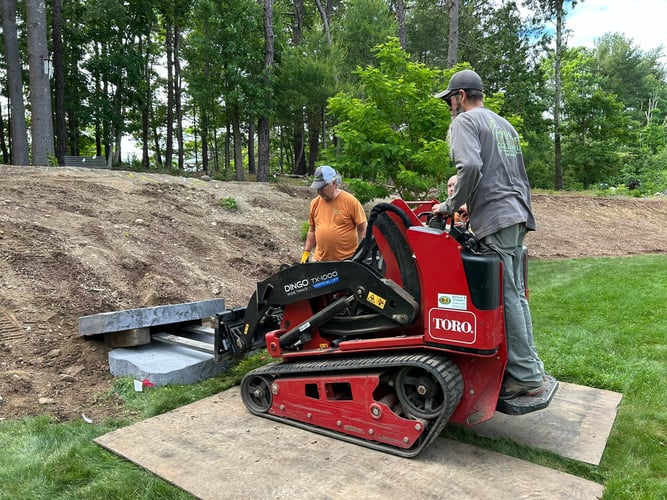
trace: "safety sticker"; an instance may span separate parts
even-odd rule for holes
[[[467,295],[462,295],[450,294],[438,293],[438,307],[440,308],[456,310],[467,310]]]
[[[374,305],[380,309],[384,309],[384,308],[386,304],[387,300],[369,291],[368,295],[367,296],[367,302],[368,302]]]

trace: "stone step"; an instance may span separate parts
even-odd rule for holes
[[[85,336],[119,332],[140,328],[152,327],[177,323],[184,323],[210,317],[225,310],[225,299],[213,299],[199,301],[140,308],[109,312],[79,317],[79,335]]]

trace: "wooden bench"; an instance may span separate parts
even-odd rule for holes
[[[64,166],[77,167],[100,168],[110,168],[107,164],[106,159],[102,156],[64,156]]]

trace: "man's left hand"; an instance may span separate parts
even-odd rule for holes
[[[441,215],[445,216],[446,215],[445,213],[440,211],[441,207],[444,208],[444,204],[442,203],[438,204],[434,204],[432,207],[432,211],[433,215]]]

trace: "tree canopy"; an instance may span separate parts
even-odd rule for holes
[[[534,187],[576,189],[626,185],[646,195],[667,189],[667,85],[662,46],[645,52],[621,33],[606,33],[592,48],[567,47],[567,10],[577,9],[577,1],[551,0],[525,2],[534,14],[527,17],[514,1],[457,0],[455,8],[438,0],[316,0],[180,0],[169,2],[122,0],[30,0],[3,0],[0,50],[0,147],[5,163],[62,163],[63,155],[103,155],[110,164],[172,170],[190,168],[223,178],[267,180],[278,173],[308,174],[325,161],[362,182],[395,189],[406,195],[419,195],[440,184],[451,173],[446,136],[450,114],[432,96],[458,67],[475,68],[485,81],[485,103],[512,121],[520,132],[530,181]],[[129,158],[123,149],[131,137],[139,154]],[[27,22],[40,12],[45,14],[45,24]]]

